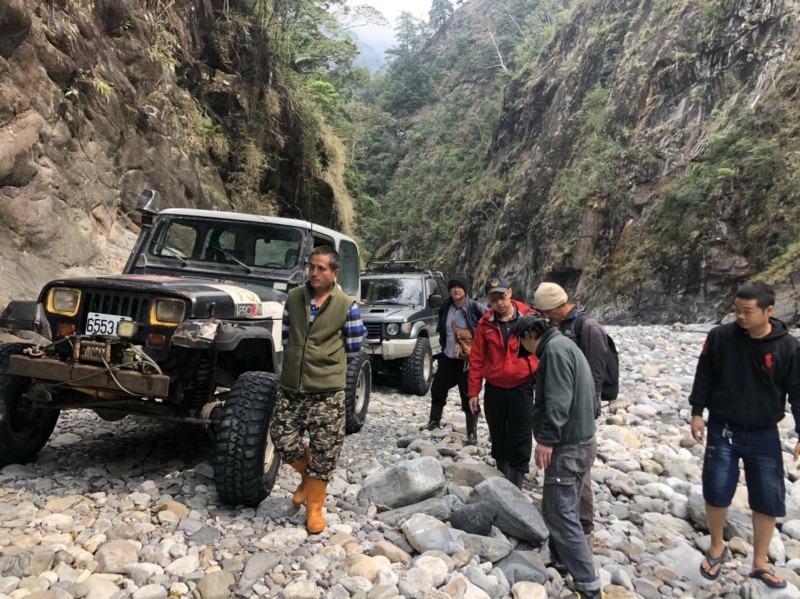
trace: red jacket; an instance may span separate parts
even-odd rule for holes
[[[468,376],[468,397],[476,397],[480,394],[482,379],[499,388],[514,388],[521,385],[533,376],[538,366],[538,358],[533,355],[523,358],[518,358],[519,340],[513,333],[509,336],[507,348],[504,344],[501,330],[495,318],[495,312],[492,308],[479,321],[470,354]],[[536,312],[519,301],[511,300],[520,315]]]

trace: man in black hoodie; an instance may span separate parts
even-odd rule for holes
[[[701,575],[710,580],[718,579],[722,564],[731,557],[724,543],[723,532],[728,507],[735,492],[739,476],[739,458],[743,460],[753,527],[753,569],[749,575],[772,588],[784,588],[786,583],[768,562],[768,547],[773,534],[776,518],[785,516],[785,486],[781,444],[777,424],[784,416],[787,395],[797,428],[800,432],[800,343],[790,335],[784,323],[772,317],[775,301],[775,292],[764,283],[750,283],[741,287],[734,298],[736,322],[716,327],[709,334],[699,357],[693,388],[689,399],[692,407],[691,432],[696,442],[702,442],[705,436],[704,409],[708,409],[708,434],[703,467],[703,490],[711,542],[700,566]],[[800,457],[800,442],[794,448],[794,459]]]

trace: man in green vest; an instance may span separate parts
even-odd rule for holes
[[[325,529],[326,523],[322,512],[327,486],[341,450],[345,432],[345,395],[347,359],[360,352],[365,330],[357,305],[336,283],[340,270],[339,253],[331,246],[320,246],[313,250],[309,258],[308,283],[289,292],[283,315],[283,333],[284,357],[279,390],[270,435],[281,458],[301,474],[302,480],[291,500],[297,506],[305,504],[308,533],[317,534]],[[302,443],[306,432],[309,438],[308,448]]]

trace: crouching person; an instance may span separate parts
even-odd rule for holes
[[[296,506],[306,505],[307,531],[313,534],[322,532],[326,525],[322,510],[326,497],[327,486],[342,448],[346,426],[345,397],[347,358],[360,352],[364,328],[357,305],[335,283],[340,271],[338,254],[332,247],[324,246],[313,249],[309,259],[309,282],[289,292],[283,316],[284,360],[279,389],[271,430],[271,436],[279,456],[301,474],[302,480],[291,500]],[[304,433],[308,433],[309,443],[307,449],[303,442]]]
[[[584,483],[584,475],[591,467],[597,455],[594,382],[588,362],[578,346],[560,333],[554,323],[539,315],[525,315],[520,318],[514,328],[514,333],[519,336],[521,346],[540,360],[536,376],[533,412],[533,434],[536,444],[534,455],[536,467],[545,469],[542,510],[544,521],[550,533],[549,545],[552,561],[562,564],[572,577],[574,589],[584,598],[602,598],[599,580],[592,559],[592,555],[580,521],[579,505]]]

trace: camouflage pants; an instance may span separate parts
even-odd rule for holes
[[[304,434],[308,432],[309,440],[308,450],[312,459],[305,469],[308,475],[319,480],[328,481],[334,469],[343,444],[346,423],[344,390],[330,393],[306,394],[279,389],[270,432],[272,440],[282,460],[289,464],[302,458],[306,451],[303,441]]]

